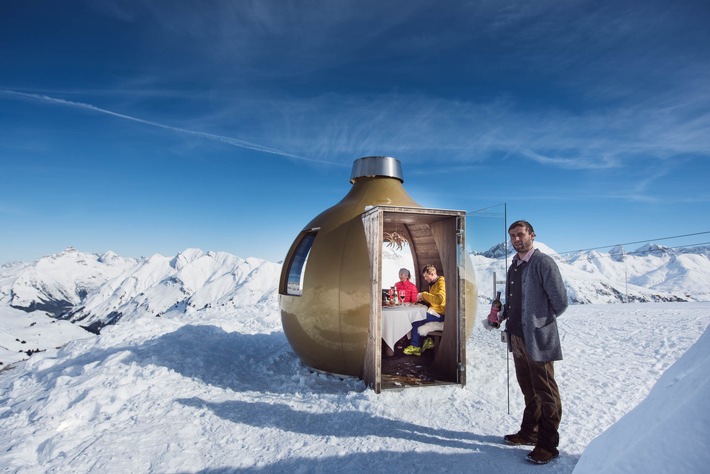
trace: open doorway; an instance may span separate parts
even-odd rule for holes
[[[363,370],[363,380],[378,393],[383,389],[436,384],[466,384],[466,341],[471,329],[467,322],[466,295],[475,294],[475,281],[465,254],[465,212],[433,209],[386,206],[375,206],[362,214],[370,260],[371,296],[368,341]],[[411,255],[412,274],[416,274],[416,284],[420,291],[429,288],[420,277],[420,270],[425,265],[434,265],[439,275],[444,276],[446,283],[446,313],[444,326],[437,340],[436,350],[428,351],[419,357],[399,355],[395,346],[394,358],[387,358],[383,349],[383,310],[382,289],[390,284],[383,274],[383,247],[385,237],[397,233],[407,244]],[[475,313],[475,298],[472,306]]]
[[[411,342],[411,333],[401,334],[397,333],[397,340],[389,340],[383,335],[382,339],[381,374],[382,390],[403,388],[436,384],[445,379],[444,374],[439,374],[433,364],[434,360],[434,350],[425,351],[419,356],[405,355],[404,350]],[[411,237],[402,223],[393,222],[385,228],[382,249],[382,290],[384,302],[393,292],[397,293],[396,286],[399,281],[400,272],[408,276],[409,281],[417,288],[417,292],[427,290],[428,284],[421,279],[421,269],[414,266],[413,249],[408,240]],[[388,309],[383,307],[383,332],[387,323]],[[440,342],[441,331],[435,331],[436,342]],[[394,310],[396,317],[406,317],[402,314],[396,315],[397,308],[390,308],[389,311]],[[420,287],[419,281],[424,282]]]

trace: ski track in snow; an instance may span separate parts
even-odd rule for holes
[[[710,303],[660,303],[572,306],[558,319],[565,360],[555,365],[562,396],[561,457],[544,468],[524,462],[528,448],[502,445],[501,436],[518,428],[523,402],[515,381],[513,368],[497,331],[484,331],[480,315],[468,344],[467,387],[435,387],[390,391],[377,395],[358,381],[310,372],[296,359],[280,327],[278,312],[264,315],[243,310],[231,315],[213,310],[156,318],[151,315],[105,329],[100,337],[75,341],[57,352],[36,354],[17,368],[0,373],[0,435],[3,442],[0,464],[6,472],[29,473],[60,472],[157,472],[161,473],[288,472],[390,472],[417,466],[429,472],[571,472],[588,443],[642,401],[660,375],[697,340],[710,322]],[[507,366],[510,370],[510,391],[506,389]]]

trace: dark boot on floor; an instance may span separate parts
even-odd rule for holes
[[[504,440],[507,444],[514,445],[522,445],[535,446],[537,443],[537,435],[526,435],[520,432],[513,434],[508,434],[504,436]]]
[[[537,464],[546,464],[559,456],[559,451],[555,448],[544,448],[537,445],[532,452],[527,455],[526,460],[532,463]]]

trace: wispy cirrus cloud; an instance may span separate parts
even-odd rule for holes
[[[306,157],[232,137],[181,128],[124,114],[98,107],[94,105],[86,103],[67,100],[40,94],[28,93],[9,90],[0,90],[0,94],[7,97],[15,99],[36,101],[80,109],[88,111],[107,115],[154,127],[156,127],[180,134],[188,135],[214,141],[241,148],[290,158],[295,160],[327,164],[333,164],[330,162]]]
[[[708,94],[692,79],[708,77],[703,54],[675,54],[689,48],[681,25],[690,19],[684,7],[658,1],[598,5],[593,2],[478,2],[434,9],[428,1],[372,2],[305,3],[289,1],[212,2],[208,5],[179,4],[167,9],[155,2],[98,1],[107,15],[150,27],[140,29],[149,42],[178,56],[180,61],[145,65],[155,76],[156,92],[176,78],[217,70],[203,86],[221,104],[210,110],[196,110],[190,123],[202,122],[202,130],[220,130],[232,119],[237,131],[251,126],[249,137],[263,136],[255,142],[280,143],[289,153],[328,162],[358,155],[378,153],[401,154],[449,163],[521,158],[545,167],[569,170],[605,170],[630,166],[640,160],[657,160],[685,153],[708,153]],[[455,58],[442,72],[439,57]]]
[[[543,165],[556,167],[566,169],[578,170],[589,169],[603,169],[620,167],[618,159],[607,155],[601,155],[593,157],[582,157],[573,155],[565,157],[555,157],[549,156],[530,150],[520,150],[520,154],[527,158]]]
[[[271,106],[281,111],[283,123],[272,121],[280,140],[296,150],[307,150],[315,156],[349,155],[377,151],[406,154],[429,161],[444,161],[449,164],[509,160],[522,158],[546,167],[573,170],[605,170],[644,166],[686,154],[707,155],[710,151],[709,137],[700,131],[710,129],[710,113],[703,112],[699,103],[708,103],[696,94],[699,101],[685,107],[668,108],[667,104],[684,102],[682,92],[674,91],[653,101],[632,103],[620,102],[602,109],[571,112],[554,107],[526,110],[507,98],[488,102],[453,100],[423,95],[389,94],[365,97],[330,94],[315,98],[285,100]]]

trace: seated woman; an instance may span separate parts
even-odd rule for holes
[[[408,269],[402,267],[399,271],[399,280],[394,286],[398,296],[403,290],[405,295],[403,302],[405,303],[409,302],[413,303],[417,301],[418,290],[416,286],[410,280],[411,275]]]
[[[411,355],[420,356],[422,352],[434,347],[434,343],[431,338],[427,338],[422,346],[421,336],[418,331],[419,327],[429,322],[444,322],[446,303],[446,294],[444,277],[437,275],[437,269],[432,265],[426,265],[422,272],[422,277],[429,285],[429,291],[418,294],[417,301],[422,301],[430,305],[425,320],[412,322],[411,341],[411,345],[404,349],[404,354]]]

